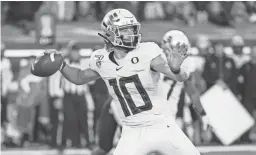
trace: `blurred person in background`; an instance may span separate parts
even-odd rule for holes
[[[176,14],[176,8],[172,1],[169,2],[167,1],[163,2],[162,3],[165,16],[165,20],[171,21],[175,19],[176,17],[175,12]]]
[[[8,90],[10,86],[11,82],[12,84],[13,74],[11,68],[11,63],[9,59],[5,57],[5,53],[6,49],[5,50],[5,45],[2,41],[1,43],[1,64],[0,68],[1,80],[1,123],[3,127],[6,122],[7,122],[7,113],[6,115],[7,109],[7,103],[8,105],[7,98]]]
[[[193,3],[195,7],[196,11],[197,10],[196,14],[197,22],[199,23],[203,23],[208,22],[208,18],[207,5],[209,2],[201,1],[193,1]]]
[[[256,2],[254,1],[248,1],[244,2],[246,6],[247,12],[248,12],[250,17],[249,18],[250,22],[252,23],[256,23]]]
[[[23,76],[19,78],[20,84],[20,90],[17,98],[18,110],[18,114],[17,121],[20,131],[24,134],[22,142],[23,143],[28,140],[32,142],[37,142],[41,143],[42,142],[44,143],[48,141],[47,139],[48,135],[48,129],[47,127],[49,122],[48,111],[48,104],[46,99],[47,97],[46,80],[45,80],[40,77],[35,76],[31,74],[30,75],[29,69],[30,71],[30,65],[35,59],[36,58],[32,56],[27,60],[23,60],[25,64],[22,64],[25,66],[21,69],[25,71]],[[25,72],[27,73],[26,75]]]
[[[233,3],[231,11],[231,15],[233,19],[234,23],[240,24],[243,23],[248,23],[249,21],[249,15],[246,8],[245,4],[242,2],[237,1]]]
[[[104,16],[103,10],[102,7],[102,2],[100,1],[95,1],[94,3],[93,1],[92,7],[94,8],[94,12],[95,16],[98,21],[102,21],[101,20]]]
[[[236,67],[234,62],[232,58],[227,57],[225,53],[224,52],[224,47],[222,43],[218,42],[214,47],[214,53],[209,56],[206,60],[204,67],[203,77],[206,82],[206,84],[207,90],[216,84],[224,88],[228,88],[232,90],[234,93],[236,86]],[[210,141],[219,144],[220,142],[216,135],[211,131],[203,133],[205,137],[203,137],[205,142],[209,142]]]
[[[231,52],[232,54],[230,56],[233,60],[235,62],[236,72],[236,78],[238,75],[238,73],[242,66],[250,60],[250,57],[248,55],[244,54],[245,45],[244,40],[241,36],[237,35],[236,35],[232,37],[231,42]],[[235,86],[232,87],[232,91],[237,97],[241,102],[242,98],[242,97],[240,93],[239,87],[239,83],[237,81],[235,85]]]
[[[4,1],[6,2],[2,1],[1,4],[1,25],[4,26],[6,22],[7,16],[7,14],[9,10],[9,6],[8,2]]]
[[[77,12],[78,8],[76,8],[76,4],[75,3],[77,2],[71,1],[57,1],[53,2],[47,1],[48,2],[44,2],[49,4],[46,4],[53,9],[50,10],[53,10],[59,21],[74,21],[72,20],[76,18],[76,16],[75,16],[76,14],[76,10]]]
[[[206,59],[209,55],[213,54],[214,52],[211,41],[210,41],[208,36],[204,35],[199,35],[196,40],[196,48],[197,48],[199,53],[197,54],[199,55]]]
[[[138,3],[138,7],[137,12],[138,18],[140,21],[144,21],[145,19],[145,15],[144,10],[147,3],[147,1],[139,1]]]
[[[88,86],[86,85],[76,85],[72,83],[67,80],[62,76],[61,85],[63,89],[64,93],[63,101],[64,123],[63,121],[62,143],[62,147],[66,146],[67,139],[71,140],[71,145],[72,147],[81,148],[82,146],[81,142],[85,137],[87,146],[91,145],[90,144],[87,116],[88,112],[87,105],[88,107],[87,102],[85,94],[86,94],[88,90]],[[69,63],[74,66],[86,67],[86,65],[82,64],[84,62],[81,60],[81,56],[79,53],[80,48],[79,48],[75,42],[72,41],[68,43],[66,53],[66,58]]]
[[[238,80],[237,78],[239,84],[238,91],[239,89],[242,99],[242,103],[243,105],[252,116],[253,114],[253,113],[256,109],[256,98],[255,94],[256,88],[256,80],[255,82],[256,76],[256,46],[254,46],[251,51],[250,56],[251,56],[251,60],[248,62],[247,62],[240,68],[238,76]],[[252,141],[250,138],[250,134],[251,130],[250,130],[247,132],[241,137],[240,142],[245,143],[251,143]]]
[[[87,18],[88,20],[88,18],[92,20],[93,19],[97,19],[97,15],[96,8],[94,7],[96,2],[94,1],[76,1],[75,3],[76,7],[76,11],[74,19],[74,21],[76,21],[80,19],[80,17]]]
[[[249,61],[249,57],[247,56],[243,53],[245,45],[243,37],[238,35],[236,35],[232,37],[231,40],[232,55],[231,56],[235,63],[237,69],[240,69],[242,65]]]
[[[145,6],[144,11],[144,15],[146,20],[150,20],[163,19],[164,17],[164,12],[161,2],[148,2]]]
[[[3,135],[1,144],[6,142],[5,135],[7,134],[6,131],[7,126],[8,122],[8,115],[7,111],[8,107],[8,92],[12,82],[13,76],[13,74],[11,68],[11,63],[9,59],[5,57],[5,53],[6,49],[4,42],[1,42],[1,59],[0,72],[1,78],[0,76],[1,82],[0,84],[1,88],[1,127],[2,135]]]
[[[182,1],[184,2],[174,2],[177,3],[176,6],[176,11],[178,19],[182,20],[184,22],[188,25],[192,27],[195,25],[196,19],[196,11],[194,6],[192,2],[188,2]]]
[[[60,72],[56,72],[56,73],[48,78],[48,89],[49,101],[49,105],[50,125],[50,137],[51,135],[50,146],[53,148],[57,148],[57,150],[60,146],[61,140],[61,133],[63,120],[61,120],[61,118],[63,119],[63,112],[62,114],[63,108],[63,90],[60,85],[61,81],[61,76]],[[60,48],[62,48],[61,45],[58,45],[57,50],[59,51],[63,50]]]
[[[230,88],[233,88],[234,86],[234,81],[235,81],[234,77],[236,74],[236,69],[234,61],[230,58],[225,55],[224,50],[222,43],[217,43],[214,47],[214,53],[209,56],[206,60],[204,67],[203,77],[206,82],[207,88],[208,89],[215,84],[220,81],[222,81],[226,83]]]
[[[8,9],[6,17],[6,22],[15,26],[23,30],[22,31],[22,32],[27,35],[34,26],[34,16],[35,14],[39,9],[43,2],[41,1],[34,2],[28,1],[18,2],[20,1],[11,1],[9,2],[8,3],[9,9]]]
[[[50,146],[53,148],[57,148],[60,146],[61,128],[61,119],[60,121],[62,108],[63,96],[63,91],[60,87],[60,82],[61,74],[58,72],[55,73],[55,74],[49,77],[48,84],[49,102],[50,123],[50,131],[51,139]]]
[[[207,9],[209,17],[208,15],[208,18],[209,22],[222,26],[228,26],[230,25],[228,17],[226,13],[225,14],[225,9],[223,5],[223,2],[219,1],[212,1],[210,2],[209,3]]]

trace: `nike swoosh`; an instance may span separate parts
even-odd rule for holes
[[[115,69],[117,70],[115,71],[119,71],[122,67],[123,69],[123,66]]]

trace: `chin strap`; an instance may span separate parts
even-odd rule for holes
[[[134,49],[134,48],[123,47],[121,46],[116,45],[116,46],[104,35],[100,33],[97,34],[102,37],[106,42],[106,43],[111,45],[113,47],[121,48],[126,50],[128,52]]]
[[[100,33],[97,34],[102,37],[105,41],[113,46],[114,46],[112,42],[104,35]]]

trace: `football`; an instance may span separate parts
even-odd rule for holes
[[[63,60],[63,58],[60,54],[52,53],[45,53],[40,56],[37,57],[35,61],[31,64],[31,70],[30,70],[33,75],[41,77],[47,77],[52,75],[57,72],[60,68],[62,64]]]

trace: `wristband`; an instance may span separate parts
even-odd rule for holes
[[[59,70],[60,71],[62,71],[66,65],[66,62],[64,60]]]
[[[171,71],[175,74],[179,74],[181,70],[180,69],[176,70],[171,68]]]

